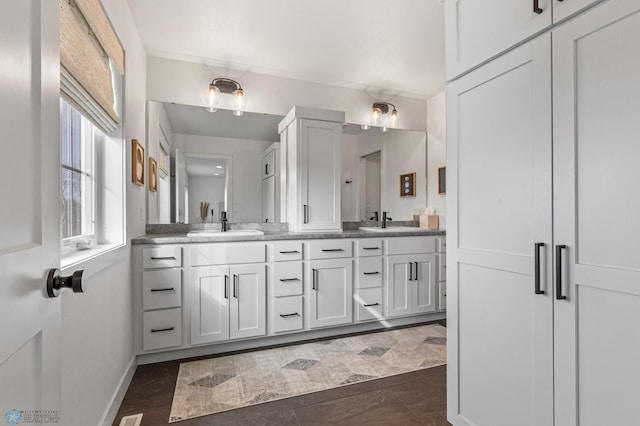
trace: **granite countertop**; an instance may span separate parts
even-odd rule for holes
[[[265,230],[263,235],[241,235],[215,236],[217,237],[205,236],[189,237],[186,232],[162,233],[149,233],[132,239],[132,245],[153,244],[177,244],[200,243],[223,242],[254,241],[301,240],[318,239],[357,238],[380,238],[410,236],[437,236],[446,235],[446,230],[434,230],[418,228],[416,227],[415,231],[392,231],[393,227],[389,226],[387,231],[372,231],[350,230],[331,232],[303,232],[273,231]]]

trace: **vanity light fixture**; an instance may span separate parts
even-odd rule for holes
[[[372,109],[370,115],[372,125],[379,125],[382,119],[383,114],[389,113],[390,107],[392,108],[388,119],[388,125],[383,127],[383,131],[388,131],[388,127],[392,128],[397,126],[398,120],[398,112],[395,106],[391,103],[382,101],[378,101],[373,104]]]
[[[226,78],[215,78],[209,86],[205,94],[205,98],[207,105],[207,111],[212,112],[218,111],[216,107],[221,93],[232,94],[234,107],[233,114],[237,116],[243,115],[246,104],[246,97],[240,83],[232,79]]]

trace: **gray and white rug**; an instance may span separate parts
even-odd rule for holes
[[[290,397],[329,389],[350,384],[442,365],[446,363],[446,328],[437,324],[428,325],[310,343],[184,363],[180,365],[169,421],[173,422]]]

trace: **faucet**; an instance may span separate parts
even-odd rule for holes
[[[225,211],[221,211],[220,214],[221,228],[221,232],[226,232],[228,229],[228,225],[227,212]]]
[[[367,212],[373,214],[373,216],[368,219],[377,222],[379,221],[379,212],[377,211],[373,211],[371,212]]]
[[[381,228],[386,228],[387,226],[387,221],[392,221],[392,218],[391,218],[387,216],[388,212],[383,212],[382,217]]]

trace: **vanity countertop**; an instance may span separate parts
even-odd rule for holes
[[[299,232],[277,231],[264,231],[264,235],[233,235],[223,236],[218,234],[214,237],[210,236],[189,236],[185,233],[160,233],[146,234],[132,239],[132,245],[155,244],[177,244],[200,243],[223,242],[254,241],[301,240],[318,239],[357,238],[380,238],[410,236],[439,236],[446,235],[446,231],[438,229],[434,230],[430,229],[415,228],[415,230],[392,231],[393,227],[388,227],[384,232],[376,231],[349,230],[329,232]]]

